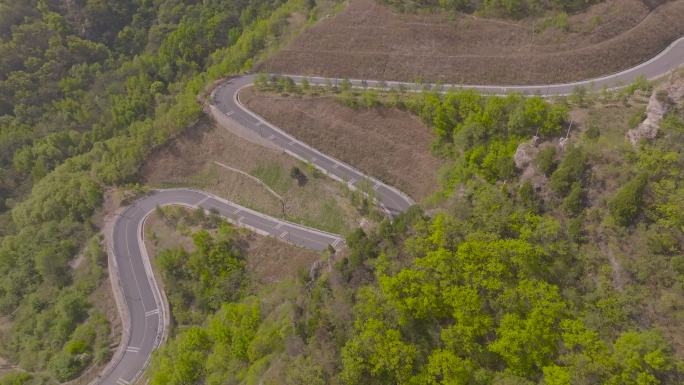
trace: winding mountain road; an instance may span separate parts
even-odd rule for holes
[[[128,385],[136,382],[147,367],[152,353],[164,339],[169,318],[168,306],[155,280],[143,241],[143,223],[157,206],[178,205],[215,211],[236,225],[248,228],[260,234],[274,237],[299,246],[316,250],[325,250],[328,246],[339,247],[345,241],[339,236],[277,219],[248,209],[206,192],[187,189],[159,190],[137,201],[119,214],[107,236],[110,277],[124,325],[124,333],[120,346],[108,365],[93,383],[111,385]],[[246,75],[228,80],[217,87],[211,95],[211,104],[231,122],[299,159],[310,163],[331,177],[352,187],[370,190],[379,205],[392,217],[414,204],[410,197],[396,189],[334,158],[324,154],[294,138],[247,109],[239,101],[239,90],[254,83],[254,75]],[[528,95],[568,95],[579,86],[591,89],[616,88],[630,84],[640,75],[653,80],[684,64],[684,37],[673,43],[658,55],[645,63],[618,73],[595,79],[563,84],[522,86],[442,85],[442,90],[453,88],[467,88],[490,94],[502,94],[517,92]],[[351,80],[353,86],[382,88],[403,87],[409,90],[421,90],[425,85],[413,83]],[[342,81],[332,78],[306,77],[310,84],[323,85]],[[292,79],[301,82],[305,77],[292,75]]]

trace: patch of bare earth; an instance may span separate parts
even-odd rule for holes
[[[568,17],[567,30],[556,28],[550,20],[503,21],[462,15],[450,18],[442,14],[400,14],[389,7],[370,0],[352,0],[349,6],[337,16],[323,21],[296,39],[289,46],[260,65],[259,70],[278,73],[412,81],[421,80],[481,84],[526,84],[570,81],[589,78],[618,71],[646,61],[684,33],[684,1],[608,0],[577,14]]]
[[[377,108],[373,109],[352,109],[341,104],[331,97],[308,97],[300,98],[275,96],[270,94],[256,93],[252,87],[241,91],[240,100],[250,109],[297,138],[325,153],[343,161],[403,191],[418,201],[438,190],[437,173],[440,166],[440,160],[430,153],[430,143],[435,139],[429,129],[410,113],[396,109]]]
[[[326,177],[309,172],[303,164],[287,154],[257,145],[242,139],[217,126],[207,118],[153,153],[141,168],[142,180],[153,187],[192,187],[206,190],[242,205],[267,214],[336,233],[345,233],[359,224],[361,220],[360,214],[354,209],[341,184]],[[292,167],[297,167],[307,174],[307,182],[301,186],[290,175]],[[253,175],[270,187],[271,191],[258,181],[235,170]]]

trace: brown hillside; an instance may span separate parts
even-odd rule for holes
[[[430,144],[434,139],[431,131],[419,119],[405,111],[384,108],[366,109],[353,109],[338,103],[333,97],[311,97],[299,98],[283,97],[260,93],[255,93],[252,87],[241,92],[240,99],[252,110],[304,142],[398,188],[418,201],[438,190],[437,172],[441,164],[440,160],[430,153]]]
[[[517,22],[486,19],[463,15],[451,19],[439,14],[419,15],[400,14],[388,7],[369,0],[352,0],[346,9],[336,16],[323,21],[294,41],[290,46],[259,66],[259,70],[271,72],[356,78],[398,80],[416,80],[475,83],[524,84],[578,80],[618,71],[647,60],[684,33],[684,0],[663,3],[637,0],[609,0],[568,18],[568,31],[563,31],[551,25],[551,19],[526,20]]]

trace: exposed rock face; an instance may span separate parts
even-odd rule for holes
[[[547,177],[539,170],[535,161],[540,151],[549,147],[555,147],[557,151],[562,151],[561,143],[557,143],[554,141],[541,142],[539,137],[535,136],[529,141],[519,144],[513,157],[516,168],[520,171],[520,180],[530,182],[535,189],[540,190],[547,182]],[[559,142],[561,142],[566,138],[561,138]]]
[[[516,168],[522,170],[528,166],[532,160],[536,157],[538,150],[533,143],[529,142],[524,142],[519,145],[514,155],[514,161]]]
[[[535,188],[538,188],[545,183],[545,178],[542,174],[538,172],[534,162],[539,152],[539,137],[535,137],[530,141],[521,143],[518,147],[514,156],[514,161],[516,168],[522,172],[520,172],[521,180],[531,182]]]
[[[660,122],[667,113],[684,98],[684,75],[680,74],[678,76],[673,75],[667,83],[655,89],[650,97],[646,112],[646,119],[636,128],[628,131],[626,136],[632,145],[636,145],[643,139],[651,140],[657,136]]]

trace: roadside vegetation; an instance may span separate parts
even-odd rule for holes
[[[396,103],[420,116],[435,134],[432,149],[445,162],[440,191],[426,207],[430,215],[417,207],[371,231],[358,230],[347,237],[348,251],[335,259],[334,268],[306,279],[277,306],[270,297],[247,297],[216,312],[201,327],[185,332],[157,357],[156,383],[222,383],[231,379],[239,383],[388,384],[679,384],[684,378],[684,340],[679,329],[684,311],[681,205],[683,151],[678,144],[684,132],[683,106],[669,112],[656,139],[632,146],[625,139],[625,132],[639,123],[651,84],[640,82],[624,92],[593,94],[578,90],[573,96],[550,103],[539,98],[487,97],[470,92],[405,94],[397,98],[373,91],[375,103],[363,104],[369,97],[362,91],[351,91],[338,100],[360,110]],[[265,344],[263,338],[280,321],[287,323]],[[296,303],[295,312],[274,312],[291,306]],[[228,357],[228,363],[216,366],[218,357]],[[240,347],[238,351],[222,354],[217,352]],[[327,91],[301,89],[302,94]],[[286,93],[295,97],[299,92],[291,88]],[[283,80],[271,84],[292,84]]]
[[[266,214],[339,234],[346,234],[358,226],[364,216],[368,217],[368,212],[364,213],[360,206],[353,201],[353,194],[342,184],[330,179],[316,169],[283,153],[257,145],[234,135],[206,118],[153,152],[144,163],[140,171],[142,181],[147,185],[157,188],[182,187],[193,187],[211,192],[242,205]]]
[[[240,100],[250,109],[295,137],[319,150],[399,189],[417,201],[421,201],[439,189],[437,176],[441,162],[429,149],[433,136],[431,132],[419,118],[409,112],[390,106],[383,108],[359,108],[355,105],[338,103],[337,96],[333,91],[311,86],[280,85],[260,83],[257,87],[241,91]],[[377,94],[375,99],[359,103],[379,104]],[[376,156],[380,148],[386,153],[382,156]]]
[[[426,0],[413,1],[403,0],[383,0],[383,2],[391,6],[404,12],[415,12],[421,10],[440,10],[450,12],[462,12],[497,17],[517,19],[542,15],[548,11],[575,12],[584,9],[593,4],[600,2],[602,0],[581,0],[559,1],[529,0],[490,0],[480,1],[458,0],[448,0],[444,1]]]
[[[434,149],[455,162],[443,175],[443,202],[437,204],[439,214],[417,218],[402,240],[378,241],[363,267],[372,277],[358,289],[353,332],[341,350],[341,381],[346,384],[377,383],[529,383],[676,384],[684,378],[682,334],[672,328],[681,323],[684,306],[681,255],[684,240],[679,203],[683,185],[681,170],[684,154],[679,142],[684,131],[684,109],[674,109],[664,121],[658,138],[632,147],[624,138],[629,116],[639,96],[630,95],[619,108],[594,96],[582,100],[588,117],[561,146],[571,119],[567,112],[578,105],[561,101],[552,105],[538,98],[484,97],[467,92],[439,96],[428,92],[408,99],[406,106],[431,124],[438,138]],[[555,155],[545,151],[538,161],[545,170],[537,170],[533,158],[538,149],[554,146]],[[525,162],[519,151],[530,158]]]
[[[346,251],[319,255],[271,244],[260,251],[245,234],[200,211],[189,214],[162,208],[156,214],[157,227],[146,228],[146,242],[156,247],[155,267],[165,282],[175,324],[167,344],[155,353],[148,375],[151,384],[317,384],[364,385],[469,384],[609,385],[678,384],[684,382],[684,174],[684,105],[673,102],[654,136],[629,144],[624,134],[642,121],[651,85],[643,80],[617,93],[579,89],[570,97],[551,101],[535,97],[489,97],[467,91],[407,93],[351,90],[348,82],[319,89],[261,77],[260,86],[288,95],[328,93],[356,112],[390,107],[417,116],[434,137],[428,148],[441,164],[436,191],[426,203],[376,227],[349,231]],[[0,355],[20,368],[0,378],[0,385],[51,384],[77,379],[86,383],[110,357],[117,327],[106,280],[105,255],[100,235],[104,190],[141,181],[144,161],[202,118],[200,100],[211,81],[246,70],[319,16],[322,9],[310,1],[219,0],[187,3],[172,1],[0,1],[0,298]],[[316,172],[302,163],[285,167],[268,163],[243,169],[280,194],[312,184]],[[573,9],[583,4],[522,2],[484,2],[482,6],[516,17],[515,7]],[[372,215],[371,199],[357,191],[348,194],[359,215]],[[331,228],[349,226],[332,204],[320,206]]]
[[[295,301],[301,293],[313,263],[322,259],[317,253],[253,234],[246,230],[233,227],[210,213],[177,207],[158,208],[146,224],[146,242],[153,258],[156,269],[161,276],[172,312],[173,339],[157,353],[149,375],[152,384],[184,383],[202,380],[206,374],[206,383],[222,383],[226,380],[255,379],[260,377],[267,363],[285,358],[285,341],[295,338],[292,322],[296,311]],[[250,369],[247,362],[262,361],[261,365]],[[283,378],[284,373],[271,370],[273,378]],[[295,369],[288,369],[288,373],[296,373]]]

